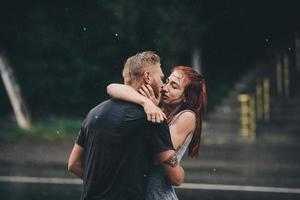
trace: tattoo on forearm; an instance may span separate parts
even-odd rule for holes
[[[175,168],[178,164],[178,160],[176,154],[177,153],[175,153],[171,155],[167,160],[163,161],[163,163],[168,165],[172,167],[173,168]]]

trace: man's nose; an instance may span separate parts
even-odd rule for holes
[[[167,89],[166,84],[163,84],[161,89],[163,90],[161,91],[167,91]]]

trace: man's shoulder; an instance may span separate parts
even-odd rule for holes
[[[116,105],[119,108],[117,109],[122,109],[123,112],[126,119],[127,120],[133,120],[142,118],[146,118],[146,115],[142,106],[140,106],[140,105],[125,101],[112,99],[112,100]]]
[[[105,101],[104,101],[93,108],[90,111],[88,115],[102,114],[107,113],[107,114],[112,113],[120,115],[126,116],[130,118],[142,118],[146,116],[142,107],[136,104],[135,104],[125,101],[114,99],[109,99]]]
[[[91,109],[91,111],[94,110],[105,107],[105,108],[116,107],[126,108],[127,107],[134,109],[134,108],[139,109],[140,106],[136,104],[131,103],[126,101],[115,99],[111,99],[113,98],[109,99],[108,99],[100,103]]]
[[[100,104],[101,106],[101,104],[113,106],[117,108],[121,108],[126,110],[130,110],[138,112],[143,112],[143,108],[140,105],[125,101],[116,99],[110,99]]]
[[[151,127],[152,129],[156,131],[159,130],[160,133],[160,131],[169,132],[169,126],[166,122],[158,123],[151,123],[150,121]]]

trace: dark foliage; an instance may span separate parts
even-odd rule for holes
[[[124,60],[129,56],[139,51],[148,50],[155,50],[161,55],[166,74],[172,66],[181,64],[189,66],[192,48],[201,48],[203,55],[204,71],[212,101],[217,101],[218,93],[222,95],[231,82],[237,78],[269,45],[265,39],[272,40],[294,32],[299,28],[295,22],[298,18],[296,7],[288,2],[283,2],[279,4],[275,2],[247,1],[215,1],[195,0],[151,1],[99,0],[81,1],[59,0],[45,1],[29,0],[25,1],[17,0],[3,1],[0,10],[0,47],[5,53],[14,69],[22,90],[31,110],[37,115],[41,113],[70,114],[83,114],[93,106],[107,97],[105,90],[107,84],[111,82],[122,82],[121,73]],[[10,112],[8,100],[1,82],[0,87],[1,115]]]

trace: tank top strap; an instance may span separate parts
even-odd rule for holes
[[[183,110],[176,114],[173,118],[169,124],[169,126],[170,126],[175,123],[175,122],[182,114],[186,112],[190,112],[194,114],[195,115],[196,115],[194,111],[187,109],[185,110]]]

